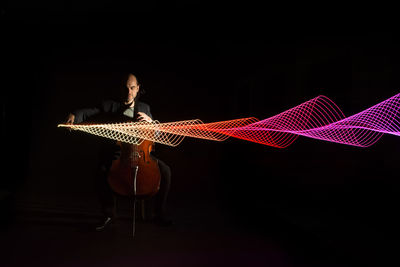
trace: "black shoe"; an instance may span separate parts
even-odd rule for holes
[[[110,228],[112,225],[114,221],[114,219],[110,217],[106,217],[98,226],[96,226],[95,230],[98,231],[104,231],[106,229]]]
[[[163,216],[157,216],[155,217],[154,217],[153,221],[156,225],[164,227],[172,226],[174,224],[172,220]]]

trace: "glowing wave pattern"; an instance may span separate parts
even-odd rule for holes
[[[176,146],[180,144],[184,137],[198,138],[219,141],[225,140],[229,137],[233,137],[275,147],[283,148],[288,146],[301,136],[349,145],[363,147],[371,146],[384,134],[400,135],[400,93],[390,98],[357,114],[346,118],[342,112],[334,102],[325,96],[319,96],[279,114],[261,121],[255,118],[247,118],[210,123],[204,123],[199,120],[193,120],[163,123],[156,122],[150,123],[146,122],[101,124],[88,124],[70,125],[60,124],[59,127],[68,127],[72,129],[83,131],[96,135],[128,143],[139,144],[144,139],[171,146]]]

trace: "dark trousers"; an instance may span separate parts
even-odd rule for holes
[[[96,191],[98,195],[104,216],[114,218],[116,215],[116,195],[111,189],[108,183],[107,179],[109,171],[111,167],[111,161],[107,161],[105,164],[104,161],[99,166],[98,173],[96,176]],[[158,192],[154,197],[154,210],[155,216],[160,217],[165,217],[166,213],[166,204],[171,182],[171,171],[169,166],[161,160],[157,159],[161,175],[160,188]]]

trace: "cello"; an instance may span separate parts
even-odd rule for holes
[[[117,145],[121,148],[121,156],[117,159],[113,160],[107,179],[111,189],[116,193],[123,196],[128,196],[133,198],[133,222],[132,235],[134,238],[135,232],[136,208],[137,199],[147,199],[155,195],[159,191],[161,178],[158,162],[151,154],[151,152],[154,148],[154,142],[147,140],[139,140],[142,142],[138,145],[125,143],[117,141]],[[144,204],[142,207],[142,214],[143,212]]]
[[[154,147],[154,142],[147,140],[142,140],[142,142],[138,145],[117,142],[121,149],[121,154],[119,158],[113,161],[108,176],[108,182],[112,190],[122,196],[133,196],[136,198],[145,199],[154,196],[158,191],[160,186],[161,176],[157,160],[152,157],[151,152]]]

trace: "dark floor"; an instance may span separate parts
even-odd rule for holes
[[[193,228],[189,229],[185,228],[162,229],[149,225],[137,224],[137,233],[134,239],[129,236],[130,226],[125,222],[116,229],[103,233],[88,232],[80,229],[78,225],[59,225],[32,224],[15,226],[5,236],[9,240],[7,248],[11,252],[6,254],[10,264],[16,266],[33,263],[43,266],[148,266],[215,266],[219,265],[244,266],[250,265],[257,266],[291,266],[287,255],[280,249],[255,237],[243,235],[233,235],[228,231],[206,231]]]
[[[137,221],[135,238],[131,238],[132,228],[131,220],[125,210],[121,213],[120,218],[112,229],[100,233],[93,231],[92,227],[99,218],[99,214],[32,209],[16,211],[12,220],[3,229],[1,247],[2,255],[2,266],[198,266],[359,266],[380,266],[369,250],[365,250],[365,255],[357,247],[354,254],[348,251],[349,244],[338,245],[325,240],[306,230],[286,222],[277,220],[265,225],[264,229],[255,222],[254,227],[245,220],[225,220],[221,214],[199,209],[188,210],[176,208],[172,214],[175,224],[170,227],[161,227],[141,221]]]

